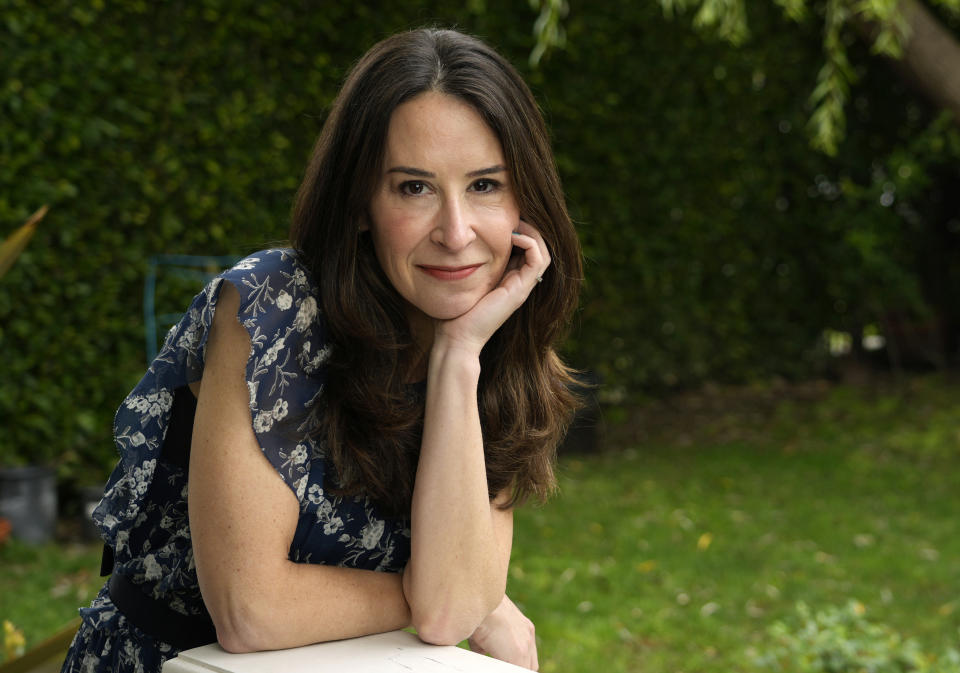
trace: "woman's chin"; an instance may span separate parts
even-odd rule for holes
[[[408,319],[412,322],[431,321],[444,321],[453,320],[462,316],[467,313],[477,305],[482,298],[482,295],[478,297],[470,296],[463,296],[456,298],[451,298],[447,301],[435,301],[416,304],[408,303]]]
[[[460,301],[442,305],[431,307],[427,314],[437,320],[452,320],[460,317],[467,313],[479,302],[479,298],[475,300]]]
[[[448,308],[446,309],[430,311],[427,315],[433,319],[442,321],[453,320],[463,315],[469,311],[469,308]]]

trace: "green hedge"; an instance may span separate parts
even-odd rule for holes
[[[79,481],[101,481],[114,458],[110,427],[113,412],[144,370],[142,287],[148,259],[158,253],[240,255],[284,238],[291,201],[316,134],[347,67],[374,41],[396,30],[430,23],[453,25],[488,38],[526,73],[553,129],[558,160],[587,254],[587,288],[569,350],[574,363],[598,370],[614,392],[690,384],[707,379],[742,380],[773,375],[806,376],[819,367],[818,335],[882,288],[916,301],[909,264],[883,249],[883,235],[898,242],[900,218],[873,200],[871,167],[923,128],[927,116],[879,75],[861,87],[867,104],[855,108],[843,159],[828,160],[807,148],[804,101],[819,61],[816,27],[796,28],[771,12],[753,19],[757,37],[741,50],[705,41],[680,23],[668,23],[653,3],[575,3],[566,24],[570,44],[532,73],[526,65],[535,13],[524,0],[396,3],[283,3],[242,0],[0,2],[0,235],[5,235],[44,202],[53,207],[38,234],[0,286],[0,419],[0,463],[46,460]],[[836,196],[841,175],[867,186],[861,199]],[[879,247],[872,260],[862,251]]]
[[[873,65],[853,92],[848,140],[836,160],[815,153],[808,147],[806,100],[822,58],[816,23],[798,27],[786,22],[768,2],[750,6],[755,37],[740,49],[702,39],[684,28],[686,19],[666,24],[656,9],[593,8],[569,21],[569,49],[551,62],[546,88],[569,197],[579,217],[589,259],[587,296],[577,345],[590,362],[599,362],[607,380],[628,390],[689,385],[708,379],[741,381],[772,376],[803,377],[822,371],[826,361],[819,337],[824,328],[853,329],[875,320],[884,308],[923,307],[917,271],[921,265],[918,221],[908,228],[902,213],[880,204],[880,193],[896,182],[898,207],[905,192],[923,202],[926,168],[959,153],[934,142],[947,134],[937,131],[924,135],[931,113],[905,92],[888,65],[852,48],[858,61]],[[905,164],[914,172],[896,173]]]

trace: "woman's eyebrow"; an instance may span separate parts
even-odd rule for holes
[[[493,174],[506,171],[506,167],[498,164],[490,167],[484,168],[469,172],[465,175],[468,177],[477,177],[485,175]]]
[[[434,173],[413,167],[400,166],[390,168],[385,172],[390,173],[403,173],[418,177],[430,177],[428,178],[436,177]]]
[[[436,177],[436,174],[422,169],[408,166],[396,166],[388,169],[386,173],[401,173],[417,177],[431,178]],[[479,169],[466,173],[466,177],[477,177],[506,171],[505,166],[499,164],[492,166]]]

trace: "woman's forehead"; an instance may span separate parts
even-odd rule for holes
[[[436,92],[427,92],[398,106],[391,116],[384,152],[384,168],[388,170],[396,166],[406,166],[432,172],[430,166],[440,167],[451,164],[461,165],[466,172],[504,163],[502,148],[497,136],[473,107],[456,97]]]

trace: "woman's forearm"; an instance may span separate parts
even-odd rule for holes
[[[404,591],[411,610],[413,622],[422,638],[430,642],[455,643],[468,637],[482,620],[497,606],[505,590],[512,516],[491,505],[488,493],[481,430],[477,405],[477,384],[480,372],[479,359],[471,352],[448,347],[439,342],[434,344],[429,363],[426,406],[422,443],[412,503],[411,520],[412,543],[410,561],[404,575]]]
[[[402,577],[398,574],[293,562],[286,560],[277,564],[276,572],[260,583],[248,577],[243,586],[220,587],[218,605],[211,607],[215,618],[218,640],[225,649],[232,652],[246,652],[289,648],[405,628],[411,624],[410,613],[403,594]]]

